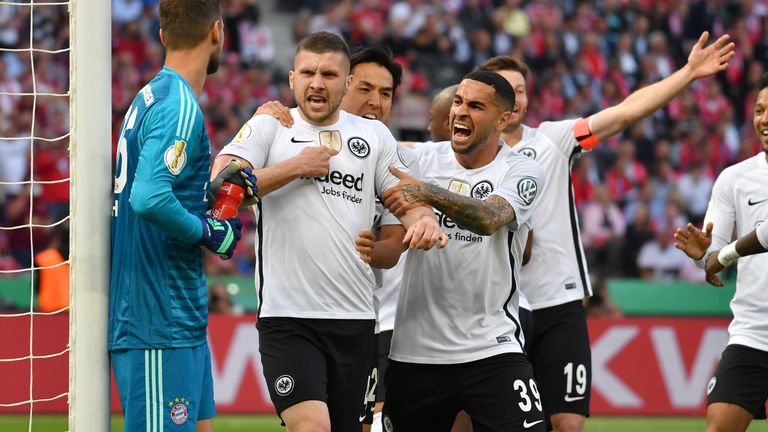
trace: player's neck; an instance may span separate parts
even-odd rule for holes
[[[502,132],[501,138],[508,146],[513,147],[517,144],[522,140],[523,130],[522,124],[513,130],[509,132],[506,131]]]
[[[299,106],[298,112],[302,120],[309,124],[313,126],[329,126],[337,123],[340,117],[340,110],[338,109],[330,116],[324,120],[320,121],[311,120]]]
[[[455,153],[455,157],[458,163],[467,169],[475,169],[480,168],[492,162],[496,157],[501,148],[499,145],[499,135],[494,135],[493,137],[489,137],[487,141],[471,152],[462,154],[458,153]]]
[[[207,74],[208,58],[190,50],[182,51],[168,51],[166,57],[164,66],[173,70],[186,80],[198,98],[200,97]]]

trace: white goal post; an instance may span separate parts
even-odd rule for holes
[[[111,2],[107,0],[70,0],[70,130],[71,196],[70,200],[71,230],[71,269],[69,430],[75,432],[101,432],[110,430],[110,374],[107,344],[109,271],[110,263],[110,222],[112,189],[111,96]]]

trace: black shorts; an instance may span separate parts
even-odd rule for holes
[[[707,388],[707,404],[722,402],[738,405],[751,412],[755,419],[766,419],[765,403],[768,398],[768,352],[741,345],[728,345],[724,351],[713,378],[709,382]]]
[[[519,308],[519,312],[518,312],[520,324],[524,339],[524,344],[523,349],[527,354],[530,344],[533,337],[533,329],[534,325],[533,320],[533,311],[523,308]]]
[[[548,423],[551,415],[558,413],[576,413],[588,417],[591,389],[591,377],[592,373],[591,352],[584,307],[580,300],[532,311],[535,324],[532,339],[528,346],[528,356],[532,364],[541,394]]]
[[[378,356],[378,365],[377,369],[378,373],[378,384],[376,390],[375,402],[384,402],[386,393],[384,382],[385,382],[385,373],[388,362],[389,353],[391,348],[391,343],[393,335],[393,330],[384,331],[377,334]]]
[[[546,431],[542,406],[530,363],[523,354],[502,354],[469,363],[446,365],[434,365],[406,363],[390,360],[386,381],[388,395],[384,406],[382,420],[384,424],[384,430],[401,432],[450,431],[458,412],[464,409],[472,420],[474,432],[506,431],[541,432]]]
[[[260,352],[264,375],[271,399],[279,415],[285,409],[303,401],[316,400],[327,402],[332,430],[344,432],[359,432],[364,418],[368,417],[373,405],[376,358],[375,353],[374,320],[308,319],[273,317],[259,319],[258,325]]]

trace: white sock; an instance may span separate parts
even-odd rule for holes
[[[378,413],[374,413],[373,418],[373,423],[372,423],[370,431],[373,432],[383,432],[382,421],[382,413],[380,412],[376,412]]]

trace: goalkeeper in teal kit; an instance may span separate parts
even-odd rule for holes
[[[108,344],[125,419],[125,431],[211,431],[211,419],[215,414],[210,356],[206,339],[207,315],[207,289],[203,268],[203,250],[209,250],[224,259],[230,258],[240,236],[241,222],[237,219],[218,220],[206,215],[209,205],[207,197],[210,166],[210,145],[198,101],[206,76],[216,71],[223,42],[221,11],[218,0],[160,0],[160,36],[166,51],[165,67],[135,97],[122,123],[116,160],[113,212]]]

